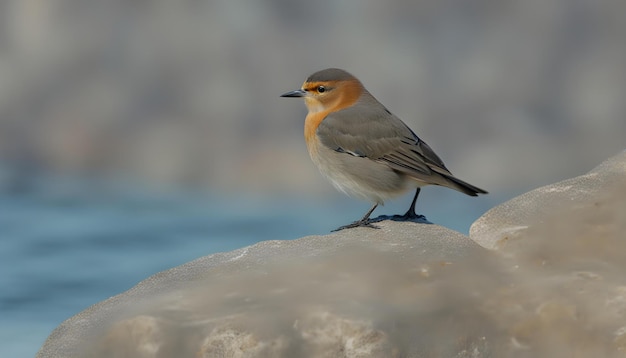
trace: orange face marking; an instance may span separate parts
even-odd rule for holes
[[[313,82],[305,82],[301,88],[308,92],[304,100],[309,111],[305,121],[304,132],[305,139],[310,152],[316,150],[315,141],[316,130],[320,124],[328,114],[332,113],[351,106],[358,100],[363,91],[363,87],[359,81],[355,80],[341,81]],[[318,90],[320,86],[324,86],[324,92]]]

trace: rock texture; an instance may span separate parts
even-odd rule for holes
[[[555,224],[560,223],[573,229],[567,236],[584,227],[599,228],[598,224],[619,224],[624,215],[624,192],[626,188],[626,150],[618,155],[604,162],[587,174],[542,187],[519,196],[488,211],[473,224],[470,230],[470,237],[485,248],[506,251],[510,241],[522,237],[535,237],[541,239],[546,233],[538,235],[529,234],[540,226],[546,230],[549,225],[555,229]],[[619,229],[615,226],[610,227],[614,229]],[[602,218],[597,214],[603,214]]]
[[[489,211],[472,226],[470,238],[434,224],[382,221],[379,230],[360,228],[323,236],[313,236],[291,241],[268,241],[228,253],[210,255],[151,277],[127,292],[93,306],[64,322],[53,332],[37,357],[530,357],[626,357],[626,175],[626,151],[599,166],[588,174],[527,193]]]

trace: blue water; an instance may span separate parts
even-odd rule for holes
[[[232,250],[270,239],[287,240],[315,234],[326,234],[332,229],[358,218],[365,212],[369,204],[339,196],[329,199],[305,197],[281,197],[241,195],[224,195],[178,190],[151,190],[139,185],[100,182],[62,178],[42,178],[23,187],[0,190],[0,357],[33,357],[52,330],[63,321],[91,305],[127,290],[140,281],[156,273],[212,253]],[[470,224],[493,204],[489,200],[468,198],[452,191],[434,188],[423,190],[418,206],[429,207],[421,212],[434,222],[467,234]],[[412,197],[408,196],[377,210],[374,215],[403,213]]]

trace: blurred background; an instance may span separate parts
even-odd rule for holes
[[[0,276],[0,356],[32,356],[55,326],[92,304],[122,292],[152,274],[214,252],[230,250],[268,239],[293,239],[330,230],[360,217],[370,205],[339,194],[321,177],[309,159],[302,136],[305,107],[299,100],[280,98],[279,94],[299,88],[308,74],[327,67],[342,67],[360,78],[370,92],[418,133],[442,158],[455,175],[491,193],[476,199],[442,188],[423,189],[417,209],[432,221],[467,234],[470,223],[492,206],[531,189],[584,173],[626,147],[626,2],[619,0],[580,1],[562,0],[444,0],[330,1],[256,0],[186,1],[8,0],[0,3]],[[403,213],[412,197],[408,194],[377,210],[373,215]]]

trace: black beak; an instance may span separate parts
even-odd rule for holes
[[[303,97],[306,95],[306,91],[299,89],[300,90],[296,90],[285,93],[280,96],[281,97]]]

